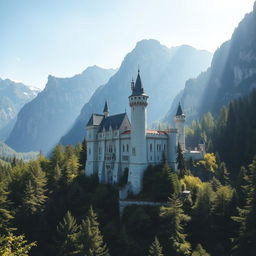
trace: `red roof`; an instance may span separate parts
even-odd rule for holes
[[[147,134],[157,134],[155,135],[160,134],[158,135],[162,134],[166,134],[166,132],[165,131],[155,130],[147,130]],[[122,133],[123,134],[130,134],[131,132],[131,130],[127,130]]]

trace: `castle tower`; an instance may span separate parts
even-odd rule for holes
[[[147,102],[148,96],[145,94],[140,75],[139,69],[135,85],[133,80],[131,84],[132,93],[129,97],[129,102],[131,109],[131,146],[130,157],[129,172],[128,181],[130,182],[132,191],[134,194],[138,194],[141,191],[143,174],[147,166],[147,147],[146,140],[147,118],[147,112],[146,108],[148,103]]]
[[[185,122],[185,115],[182,110],[180,102],[177,110],[176,115],[174,118],[175,128],[176,126],[177,132],[177,141],[180,145],[182,150],[184,151],[185,149],[185,126],[184,128]]]
[[[105,103],[103,111],[104,116],[107,117],[109,116],[109,110],[108,105],[106,100]]]

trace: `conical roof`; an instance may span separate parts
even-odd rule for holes
[[[104,110],[103,108],[103,113],[108,112],[109,112],[109,110],[108,106],[107,101],[105,101]]]
[[[135,84],[132,90],[132,95],[135,96],[146,94],[144,92],[144,90],[143,86],[140,75],[140,71],[138,69],[138,73]]]
[[[184,115],[182,110],[180,102],[179,103],[176,114],[176,116],[179,116]]]

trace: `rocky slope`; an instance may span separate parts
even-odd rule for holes
[[[79,113],[84,103],[87,102],[97,87],[107,82],[110,77],[116,72],[112,69],[108,70],[95,66],[87,68],[83,73],[69,78],[58,78],[51,76],[48,77],[48,81],[44,90],[33,100],[24,106],[19,113],[14,128],[6,141],[6,143],[19,152],[38,151],[42,150],[45,154],[58,142],[60,138],[70,127]]]
[[[176,109],[176,103],[180,101],[188,117],[188,120],[197,119],[203,114],[209,111],[216,115],[223,105],[227,105],[230,100],[243,96],[251,92],[253,88],[256,88],[256,4],[255,2],[253,12],[246,14],[244,18],[235,30],[230,41],[225,42],[214,54],[211,66],[206,72],[201,74],[195,79],[188,80],[184,89],[180,94],[176,96],[171,108],[165,117],[163,121],[170,120]]]
[[[195,77],[209,66],[212,56],[209,52],[196,50],[192,47],[184,45],[178,47],[168,48],[162,45],[157,40],[141,40],[136,46],[124,59],[117,73],[111,78],[107,84],[97,89],[87,104],[85,104],[73,127],[61,140],[61,144],[75,144],[83,139],[85,132],[85,126],[92,112],[98,113],[102,112],[105,100],[107,100],[110,108],[110,114],[123,113],[126,109],[129,115],[128,97],[131,93],[130,88],[130,84],[132,77],[136,79],[138,66],[139,65],[143,84],[146,92],[149,96],[148,115],[148,123],[158,120],[170,105],[174,97],[184,86],[185,81],[191,77]]]
[[[25,104],[34,99],[40,90],[36,88],[30,87],[21,83],[16,83],[8,79],[4,80],[0,79],[0,139],[4,140],[8,135],[11,131],[16,120],[17,115],[19,111]]]

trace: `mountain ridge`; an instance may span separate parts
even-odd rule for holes
[[[18,152],[37,151],[41,150],[46,154],[56,142],[57,143],[61,134],[68,130],[78,114],[82,106],[87,100],[98,86],[105,83],[116,70],[110,69],[105,69],[94,66],[88,68],[80,74],[78,74],[68,78],[59,78],[49,75],[47,83],[43,91],[38,94],[37,97],[23,107],[18,114],[17,121],[11,133],[5,142]]]
[[[63,136],[60,142],[65,145],[70,143],[75,144],[82,140],[85,134],[84,128],[92,113],[101,113],[105,100],[108,100],[111,115],[126,111],[129,113],[128,98],[130,94],[130,82],[137,74],[138,63],[145,90],[149,97],[148,115],[149,123],[161,117],[160,112],[163,111],[165,112],[176,92],[182,88],[183,84],[189,77],[194,76],[209,66],[211,59],[211,54],[207,52],[206,53],[189,46],[181,46],[170,48],[166,47],[156,40],[150,39],[137,42],[135,48],[125,56],[119,69],[110,79],[106,85],[97,89],[88,102],[85,104],[71,129],[67,134]],[[179,73],[177,65],[179,60],[183,66],[185,61],[181,62],[180,57],[183,48],[190,52],[190,54],[187,59],[191,60],[186,68]],[[178,80],[176,74],[180,74]],[[172,68],[172,75],[169,74]],[[200,58],[196,58],[200,55]],[[197,65],[195,65],[197,59]]]
[[[170,109],[162,120],[165,121],[169,120],[175,111],[175,103],[180,101],[187,116],[188,122],[200,118],[205,112],[211,112],[216,116],[222,106],[226,106],[231,100],[247,95],[252,89],[256,87],[256,35],[256,8],[254,3],[254,10],[244,16],[235,29],[230,40],[225,42],[215,51],[210,68],[196,78],[188,80],[183,91],[178,95],[176,97]]]

